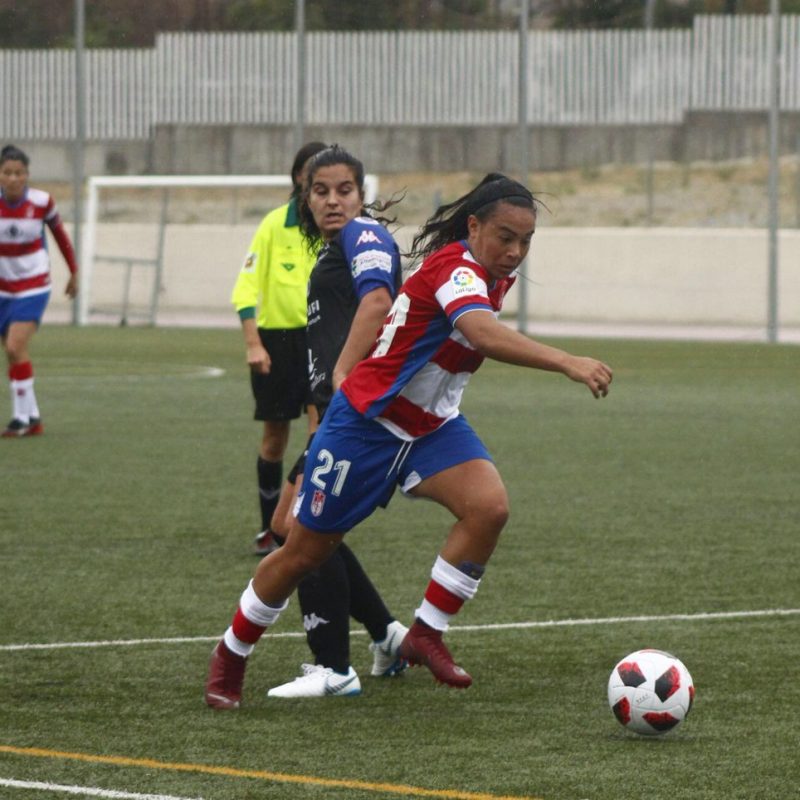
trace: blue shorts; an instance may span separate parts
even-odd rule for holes
[[[487,449],[463,416],[459,415],[431,433],[410,442],[399,439],[378,422],[366,419],[352,407],[342,393],[338,391],[324,417],[321,426],[314,436],[307,455],[302,487],[295,508],[298,519],[305,527],[318,532],[345,533],[367,517],[378,507],[387,505],[397,484],[406,493],[427,478],[449,468],[473,459],[492,460]]]
[[[39,326],[50,297],[50,289],[48,291],[26,297],[0,296],[0,336],[5,337],[11,324],[17,322],[34,322]]]

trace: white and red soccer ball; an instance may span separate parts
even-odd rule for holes
[[[608,684],[608,703],[617,720],[626,728],[642,735],[651,736],[663,734],[679,725],[691,709],[695,692],[691,676],[682,662],[671,654],[656,649],[645,649],[631,653],[616,664],[611,673]]]

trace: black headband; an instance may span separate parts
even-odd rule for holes
[[[477,189],[469,205],[469,213],[473,215],[485,206],[501,200],[518,199],[525,201],[533,206],[534,201],[533,196],[524,186],[516,181],[503,177],[485,184]]]

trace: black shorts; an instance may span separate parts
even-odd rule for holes
[[[305,328],[284,330],[258,328],[262,344],[269,354],[271,361],[271,371],[266,375],[251,369],[251,387],[256,403],[254,419],[262,421],[287,421],[298,418],[306,405],[311,403],[309,380],[307,343]]]
[[[302,477],[305,467],[306,460],[309,448],[314,436],[313,432],[309,437],[302,453],[298,457],[287,477],[287,482],[294,485],[298,477]]]

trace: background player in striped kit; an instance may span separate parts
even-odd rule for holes
[[[321,419],[324,415],[334,391],[349,370],[368,352],[397,292],[401,275],[399,250],[388,230],[380,223],[389,220],[368,216],[364,204],[364,166],[342,147],[334,146],[317,154],[308,165],[307,187],[299,206],[301,228],[309,250],[319,253],[308,286],[308,342],[312,397]],[[303,697],[344,696],[360,693],[360,681],[349,661],[349,617],[363,623],[373,640],[373,676],[396,674],[405,664],[398,663],[397,650],[407,629],[392,617],[352,550],[343,545],[301,581],[298,592],[308,643],[315,657],[315,664],[303,664],[301,677],[270,690],[271,697]],[[213,673],[229,662],[235,671],[252,649],[249,638],[260,635],[246,616],[247,599],[213,658],[206,702],[218,708],[236,707],[223,689],[214,685]],[[296,489],[302,477],[305,459],[303,454],[291,472],[271,525],[277,539],[287,531]],[[392,204],[373,209],[379,214]]]
[[[46,192],[28,186],[29,160],[23,150],[8,144],[0,152],[0,334],[7,360],[12,402],[12,418],[1,435],[7,439],[41,434],[43,430],[40,411],[34,389],[34,375],[29,350],[30,342],[42,319],[51,291],[50,265],[44,227],[49,227],[70,271],[65,293],[72,299],[76,296],[78,267],[72,245],[55,207],[54,199]]]

